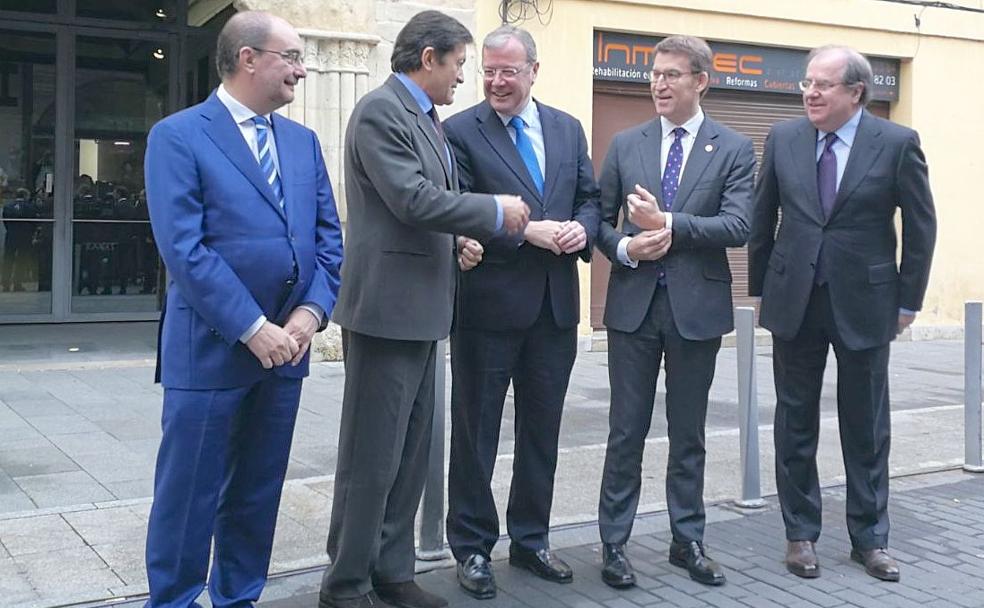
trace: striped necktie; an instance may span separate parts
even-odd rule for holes
[[[264,116],[256,116],[252,119],[256,127],[257,135],[257,145],[259,153],[259,163],[262,174],[270,186],[273,192],[275,200],[277,200],[281,208],[284,209],[285,202],[283,197],[281,180],[273,159],[270,142],[270,123]]]

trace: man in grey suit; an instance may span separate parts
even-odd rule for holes
[[[669,562],[687,569],[692,579],[708,585],[722,585],[726,579],[719,565],[705,555],[703,544],[705,512],[703,507],[704,429],[708,396],[722,335],[733,329],[731,275],[725,248],[742,246],[747,238],[755,159],[751,140],[703,115],[699,101],[708,88],[711,52],[705,41],[689,36],[670,36],[655,46],[651,90],[658,118],[615,135],[600,175],[602,215],[597,246],[612,262],[604,320],[608,332],[611,393],[610,430],[601,488],[599,523],[603,547],[603,581],[614,587],[632,586],[636,579],[624,550],[638,505],[644,444],[650,425],[660,363],[665,357],[666,410],[669,442],[666,493],[672,533]],[[618,228],[620,208],[626,215]]]
[[[332,511],[327,546],[331,562],[322,580],[319,607],[368,608],[381,600],[400,608],[438,608],[448,603],[414,584],[414,518],[424,484],[433,413],[436,341],[449,336],[457,268],[453,233],[487,239],[501,230],[514,234],[524,228],[530,210],[518,196],[458,194],[454,155],[446,142],[434,106],[452,103],[455,87],[461,82],[466,46],[473,38],[459,21],[433,10],[415,15],[398,34],[391,59],[394,75],[357,103],[347,129],[345,163],[348,218],[346,246],[349,252],[342,270],[342,284],[333,318],[342,328],[346,372]]]
[[[888,553],[888,461],[890,437],[888,367],[891,340],[912,322],[926,292],[937,225],[926,165],[916,132],[871,115],[863,109],[871,95],[872,71],[866,59],[851,48],[832,46],[815,49],[810,55],[802,88],[807,117],[777,124],[770,133],[756,191],[756,203],[749,245],[750,295],[761,296],[760,324],[772,332],[776,394],[775,433],[777,486],[788,540],[786,564],[789,571],[807,579],[820,575],[814,545],[821,531],[821,501],[816,462],[821,386],[829,348],[833,344],[838,370],[838,420],[847,480],[847,523],[852,546],[851,558],[863,564],[868,574],[882,580],[899,581],[899,567]],[[901,267],[896,266],[895,209],[901,208],[902,230]]]

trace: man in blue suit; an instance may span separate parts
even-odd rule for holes
[[[478,598],[492,598],[497,591],[488,558],[499,535],[499,520],[491,489],[504,401],[511,380],[515,395],[515,456],[507,516],[511,563],[548,580],[565,584],[572,580],[572,569],[550,551],[548,534],[561,416],[575,355],[579,306],[578,257],[588,262],[600,215],[598,194],[583,128],[575,118],[533,99],[530,92],[539,70],[535,41],[526,30],[504,25],[486,36],[482,53],[485,101],[448,119],[445,128],[458,160],[462,188],[475,192],[508,191],[530,202],[530,220],[523,233],[512,235],[499,234],[481,242],[459,237],[460,278],[454,331],[451,337],[452,369],[452,430],[449,481],[448,541],[458,564],[458,580],[465,591]]]
[[[241,12],[231,18],[218,36],[217,65],[223,84],[204,102],[165,119],[151,129],[146,156],[147,197],[154,236],[170,275],[159,352],[164,392],[162,432],[146,551],[151,607],[192,607],[205,585],[211,542],[215,541],[208,593],[214,606],[242,606],[257,601],[264,587],[303,376],[308,375],[308,351],[313,333],[324,327],[336,300],[342,251],[340,226],[319,142],[313,131],[272,112],[293,100],[295,84],[307,74],[300,61],[302,42],[289,23],[263,12]]]

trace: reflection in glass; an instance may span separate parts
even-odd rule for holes
[[[53,35],[0,30],[0,315],[49,313],[51,309],[52,227],[54,192],[54,122],[47,117],[53,117],[55,84],[54,56],[55,44]]]
[[[168,91],[168,58],[158,42],[80,36],[77,40],[77,86],[75,112],[75,164],[72,213],[74,229],[72,301],[73,313],[158,311],[157,297],[160,266],[150,228],[144,189],[143,163],[148,130],[165,115]]]
[[[40,13],[53,13],[57,12],[57,0],[0,0],[0,10],[18,11]]]
[[[104,19],[136,21],[146,23],[173,23],[176,18],[176,4],[174,0],[76,0],[77,16]]]

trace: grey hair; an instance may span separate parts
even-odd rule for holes
[[[807,57],[807,66],[817,56],[831,52],[841,52],[846,58],[844,73],[842,77],[844,85],[862,84],[863,88],[860,100],[862,107],[867,105],[871,98],[871,93],[873,85],[873,71],[869,61],[861,54],[851,47],[840,45],[825,45],[812,50]]]
[[[226,22],[219,34],[216,49],[216,66],[219,77],[223,79],[236,73],[238,67],[240,50],[244,47],[264,47],[272,31],[273,19],[269,13],[262,11],[243,11],[235,14]]]
[[[483,43],[483,49],[500,49],[511,39],[515,39],[522,43],[526,53],[526,58],[528,63],[532,64],[537,62],[537,51],[536,44],[531,34],[524,29],[509,25],[502,25],[485,36]]]

